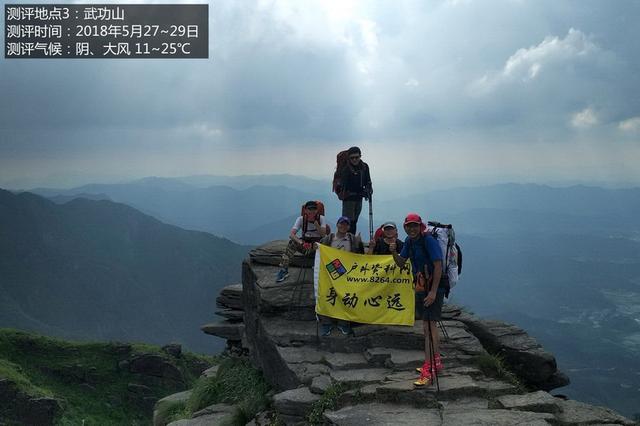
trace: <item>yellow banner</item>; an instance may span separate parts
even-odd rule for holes
[[[360,255],[326,246],[321,244],[316,257],[315,271],[317,276],[316,313],[327,316],[360,323],[413,326],[414,322],[414,294],[410,261],[402,269],[396,265],[391,255]]]

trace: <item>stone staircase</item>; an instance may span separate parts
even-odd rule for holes
[[[557,370],[554,357],[518,327],[500,322],[480,319],[455,306],[444,305],[442,326],[448,336],[441,341],[441,352],[445,368],[438,376],[438,385],[417,389],[413,383],[424,360],[424,337],[421,320],[412,327],[367,325],[353,325],[354,335],[344,336],[335,329],[331,336],[320,338],[314,312],[313,277],[308,260],[301,257],[293,258],[288,281],[275,283],[279,260],[286,241],[277,241],[257,248],[243,264],[243,283],[223,289],[218,301],[222,310],[234,310],[224,322],[202,326],[205,332],[229,339],[230,344],[248,348],[252,361],[279,392],[274,397],[274,406],[280,419],[287,425],[308,424],[307,417],[313,406],[329,388],[339,386],[343,391],[335,402],[335,408],[322,414],[325,424],[350,425],[397,425],[401,424],[466,425],[524,425],[635,424],[610,410],[554,397],[546,391],[568,384],[568,378]],[[489,358],[487,350],[499,354],[519,381],[487,375],[479,366],[478,357]],[[238,322],[238,310],[243,310],[243,322]],[[224,300],[233,300],[233,307]]]

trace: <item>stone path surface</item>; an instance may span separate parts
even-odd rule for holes
[[[335,409],[323,412],[325,424],[348,425],[524,425],[635,424],[607,409],[553,397],[548,390],[568,384],[568,378],[557,369],[554,357],[523,331],[514,325],[478,318],[456,306],[445,306],[442,324],[448,337],[442,341],[441,352],[445,368],[438,376],[438,384],[418,389],[412,383],[419,374],[414,370],[424,362],[424,337],[420,321],[412,327],[366,325],[354,325],[353,336],[344,336],[336,330],[329,336],[320,338],[315,318],[312,273],[292,265],[288,281],[275,283],[278,261],[286,241],[269,243],[254,250],[243,264],[242,286],[231,286],[222,291],[218,307],[236,311],[224,323],[205,325],[205,332],[239,340],[249,350],[252,361],[279,392],[274,396],[274,405],[280,419],[287,425],[308,424],[307,417],[313,406],[327,389],[340,385],[344,391],[337,400]],[[500,354],[519,380],[519,384],[489,376],[478,365],[477,357],[488,357],[488,351]],[[243,310],[243,323],[237,323],[238,310]],[[304,265],[305,259],[297,258],[293,265]]]

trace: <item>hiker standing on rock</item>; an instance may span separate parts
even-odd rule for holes
[[[324,216],[318,208],[321,207],[317,201],[309,201],[305,203],[302,211],[302,215],[297,218],[290,232],[290,239],[281,260],[280,267],[281,268],[276,277],[276,282],[283,282],[288,276],[288,268],[291,258],[298,252],[309,255],[315,250],[314,243],[323,238],[326,234],[326,221]],[[297,234],[302,229],[302,236],[298,238]]]
[[[361,152],[360,148],[354,146],[338,154],[337,167],[334,177],[334,191],[342,202],[342,216],[348,217],[351,222],[349,232],[355,235],[357,227],[357,222],[362,209],[362,198],[369,200],[372,195],[372,184],[368,166],[365,162],[361,161]]]
[[[320,242],[321,244],[342,250],[354,253],[364,253],[364,248],[360,236],[356,236],[349,232],[351,223],[349,218],[345,216],[341,216],[338,220],[336,226],[336,232],[325,236]],[[343,335],[349,335],[353,333],[349,322],[344,320],[337,320],[327,316],[319,315],[319,320],[321,324],[321,336],[329,336],[333,329],[336,325],[338,329]]]
[[[442,273],[443,254],[438,242],[430,235],[423,235],[427,227],[419,215],[415,213],[409,213],[404,220],[404,229],[408,236],[405,241],[401,253],[397,254],[397,244],[391,242],[390,250],[397,265],[401,267],[410,258],[415,287],[415,299],[416,313],[423,321],[423,327],[425,335],[425,361],[420,371],[420,377],[414,382],[414,386],[423,386],[431,384],[434,377],[443,367],[439,349],[439,336],[436,324],[440,319],[445,291],[444,286],[439,286]]]

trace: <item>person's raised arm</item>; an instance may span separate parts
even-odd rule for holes
[[[388,246],[392,255],[397,266],[402,267],[404,266],[407,260],[407,259],[400,256],[397,252],[397,245],[395,241]]]

